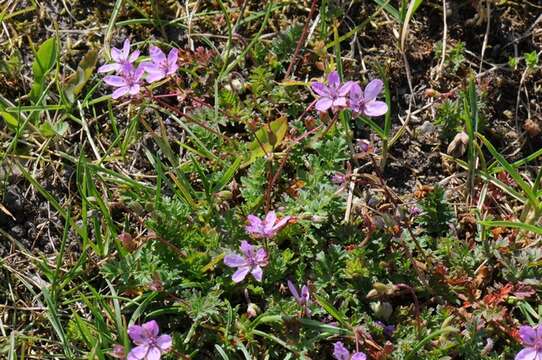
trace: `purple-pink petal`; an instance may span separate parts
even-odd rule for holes
[[[293,217],[289,216],[285,216],[278,222],[274,225],[274,228],[278,230],[279,229],[280,229],[288,223],[288,221]]]
[[[122,59],[127,60],[129,55],[130,49],[130,43],[129,39],[126,39],[123,44],[122,53]]]
[[[140,360],[145,359],[149,349],[149,346],[146,344],[142,345],[140,345],[133,348],[129,353],[127,359],[130,360]]]
[[[113,71],[118,71],[121,67],[122,66],[118,63],[112,63],[110,64],[105,64],[99,67],[97,71],[99,73],[103,73]]]
[[[363,91],[358,83],[355,82],[351,85],[349,95],[351,100],[358,100],[358,101],[363,98]]]
[[[344,97],[338,97],[333,101],[332,106],[336,108],[343,107],[345,107],[347,104],[347,99]]]
[[[125,95],[130,92],[130,87],[126,86],[116,89],[111,95],[112,99],[117,99]]]
[[[244,240],[241,242],[240,249],[245,256],[246,257],[252,257],[253,255],[253,246],[249,243],[246,241]]]
[[[299,300],[301,299],[295,286],[289,279],[287,282],[287,284],[289,289],[292,295],[297,302],[301,301]]]
[[[375,79],[370,82],[366,85],[364,93],[365,101],[368,101],[376,99],[381,92],[384,86],[383,81],[379,79]]]
[[[140,85],[138,84],[136,84],[129,87],[129,92],[131,95],[135,95],[139,93],[140,91]]]
[[[338,360],[350,360],[350,354],[348,350],[344,347],[343,343],[339,341],[334,344],[334,349],[333,356]]]
[[[127,84],[127,82],[125,78],[120,76],[114,75],[111,75],[104,77],[104,79],[103,79],[105,83],[111,86],[117,87],[126,86]]]
[[[138,325],[132,325],[128,327],[128,331],[127,331],[129,336],[134,343],[138,345],[145,343],[147,338],[143,327]]]
[[[112,48],[111,51],[111,57],[115,62],[119,63],[123,61],[122,54],[122,50],[120,50],[116,48]]]
[[[160,349],[162,352],[166,352],[170,350],[172,346],[172,339],[170,335],[164,334],[165,335],[161,335],[156,341],[156,344]]]
[[[327,78],[328,85],[329,87],[337,89],[340,85],[340,79],[339,75],[337,71],[334,71],[330,73]]]
[[[542,360],[542,352],[537,351],[534,347],[529,347],[522,350],[515,356],[515,360]]]
[[[148,322],[141,325],[148,337],[157,337],[159,333],[159,327],[158,323],[154,320],[152,320]]]
[[[130,54],[127,59],[129,63],[133,63],[134,62],[138,59],[140,55],[140,51],[138,50],[136,50]]]
[[[178,49],[176,48],[172,48],[174,49],[171,49],[167,57],[167,60],[169,67],[177,66],[178,54]]]
[[[311,85],[312,90],[317,94],[321,96],[328,96],[330,95],[330,91],[328,87],[322,83],[318,82],[313,82]]]
[[[236,283],[238,283],[244,280],[247,275],[250,271],[250,267],[248,266],[242,266],[244,267],[240,267],[232,276],[232,280]]]
[[[276,221],[277,217],[275,211],[271,211],[266,214],[264,222],[266,226],[273,225]]]
[[[375,101],[370,101],[366,103],[363,110],[364,114],[371,117],[384,115],[388,110],[387,104],[385,102],[379,101],[373,100]]]
[[[261,267],[258,265],[251,270],[251,273],[255,279],[259,282],[263,281],[262,280],[263,275],[263,271]]]
[[[361,352],[356,352],[358,353],[353,354],[351,360],[366,360],[366,358],[367,358],[365,354]]]
[[[246,259],[243,257],[237,254],[229,254],[224,257],[224,264],[228,266],[229,267],[239,267],[247,265]]]
[[[342,97],[347,96],[353,87],[356,83],[352,81],[348,81],[340,87],[337,92],[338,92],[338,95]]]
[[[139,81],[142,77],[143,76],[145,71],[144,67],[140,66],[138,66],[135,71],[133,77],[135,81]]]
[[[308,303],[309,297],[310,299],[310,294],[308,286],[304,285],[303,286],[301,290],[301,298],[305,301],[303,302]]]
[[[264,265],[264,267],[267,263],[267,253],[265,249],[263,248],[259,248],[256,252],[254,259],[255,260],[257,264]]]
[[[153,62],[158,64],[166,61],[166,56],[164,52],[159,48],[155,46],[151,46],[149,50],[149,53],[151,58]]]
[[[157,347],[150,347],[146,357],[145,360],[160,360],[161,356],[161,352],[159,348]]]
[[[331,108],[333,104],[333,100],[327,97],[322,97],[316,102],[315,107],[316,109],[321,112],[325,112]]]
[[[261,226],[262,222],[259,218],[254,215],[251,214],[247,216],[247,219],[250,225],[256,227],[257,227]]]
[[[526,326],[524,325],[519,327],[519,335],[522,341],[523,345],[528,346],[534,346],[536,342],[537,338],[537,329],[534,328],[530,326]]]
[[[164,78],[164,75],[162,71],[155,68],[147,68],[147,75],[145,79],[148,83],[152,83],[160,80]]]

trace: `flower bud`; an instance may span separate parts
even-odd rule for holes
[[[393,308],[391,304],[388,302],[383,302],[377,301],[379,302],[374,302],[370,304],[371,309],[372,309],[375,314],[376,317],[384,320],[388,320],[393,312]]]
[[[259,307],[255,304],[253,303],[249,303],[247,307],[247,314],[249,318],[252,318],[257,316],[261,311]]]

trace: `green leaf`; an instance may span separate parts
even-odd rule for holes
[[[46,137],[48,137],[63,136],[66,132],[68,129],[68,124],[64,121],[53,124],[49,122],[45,122],[41,124],[39,128],[42,135]]]
[[[376,132],[381,139],[387,139],[387,137],[385,131],[375,122],[371,119],[370,118],[361,116],[361,117],[358,118],[364,123],[369,126],[372,130]]]
[[[488,150],[514,180],[518,186],[522,189],[529,200],[535,207],[539,207],[539,202],[537,198],[533,192],[531,186],[525,181],[517,170],[499,153],[487,138],[482,135],[478,134],[478,136],[484,144]]]
[[[320,322],[315,320],[302,318],[298,320],[301,324],[305,326],[310,328],[315,329],[321,332],[339,335],[347,335],[351,332],[349,330],[339,327],[334,326]]]
[[[521,222],[505,221],[497,221],[487,220],[485,221],[481,221],[480,224],[489,227],[503,227],[514,228],[523,230],[537,234],[542,235],[542,227]]]
[[[36,58],[32,65],[32,69],[34,77],[34,83],[33,83],[30,95],[31,99],[35,102],[38,100],[43,90],[45,77],[49,71],[53,68],[56,62],[57,54],[57,47],[56,38],[53,37],[45,41],[39,48],[36,54]]]
[[[18,126],[18,122],[17,118],[9,113],[1,111],[0,110],[0,115],[7,124],[11,126],[16,127]]]
[[[321,296],[315,295],[316,300],[322,307],[326,312],[338,321],[344,327],[349,327],[347,320],[347,317]]]
[[[217,344],[215,344],[215,348],[222,358],[224,360],[229,360],[229,358],[228,356],[222,348]]]
[[[248,165],[258,158],[270,153],[281,143],[285,136],[288,128],[288,122],[285,116],[273,121],[269,124],[258,130],[255,134],[256,139],[249,144],[248,148],[250,151],[250,158],[248,162],[242,165]]]
[[[239,156],[234,162],[222,176],[217,182],[214,186],[213,191],[215,193],[223,189],[231,180],[233,178],[241,163],[241,159]]]
[[[390,4],[389,5],[389,1],[377,0],[373,0],[375,3],[384,8],[387,13],[395,19],[398,23],[402,22],[401,16],[398,10]]]
[[[97,62],[98,56],[98,51],[94,50],[90,50],[82,59],[78,65],[77,70],[71,75],[67,79],[65,83],[65,87],[64,94],[70,103],[74,102],[76,97],[80,94],[82,90],[92,75]]]

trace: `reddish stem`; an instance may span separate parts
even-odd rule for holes
[[[313,0],[310,11],[305,23],[302,34],[297,43],[295,51],[288,68],[286,74],[284,78],[285,79],[289,78],[291,72],[294,66],[297,62],[297,59],[303,43],[304,43],[307,36],[309,25],[314,13],[316,10],[318,4],[318,0]]]

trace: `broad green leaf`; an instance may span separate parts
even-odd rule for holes
[[[39,128],[42,135],[46,137],[48,137],[63,136],[66,132],[68,129],[68,124],[65,122],[60,122],[53,124],[49,122],[43,122],[45,123],[41,124]]]
[[[36,58],[32,65],[32,70],[35,78],[40,78],[46,75],[47,72],[51,70],[54,65],[56,61],[56,38],[49,38],[40,46],[36,54]]]
[[[55,65],[57,56],[57,48],[56,39],[53,37],[45,41],[39,48],[36,54],[36,57],[32,65],[34,80],[31,91],[30,96],[34,102],[38,100],[43,90],[44,84],[44,79],[46,75]]]
[[[16,117],[11,114],[6,112],[0,111],[0,115],[7,124],[13,126],[13,127],[17,127],[18,125],[18,121]]]
[[[288,122],[285,116],[273,121],[269,124],[264,125],[264,127],[255,132],[256,139],[249,144],[248,147],[250,151],[250,160],[245,164],[245,166],[253,162],[258,158],[270,153],[281,143],[285,136],[288,128]]]
[[[92,75],[97,62],[98,56],[98,51],[94,50],[90,50],[82,59],[78,65],[77,70],[71,75],[67,79],[65,83],[65,88],[64,93],[69,102],[72,103],[74,102],[76,97],[80,94],[82,90]]]

